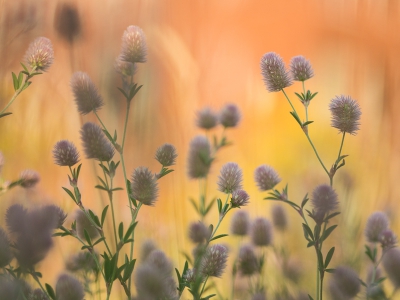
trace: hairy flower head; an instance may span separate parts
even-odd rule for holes
[[[237,164],[233,162],[229,162],[222,166],[219,177],[218,182],[218,190],[224,193],[229,194],[237,190],[242,188],[242,172],[238,165],[239,164]]]
[[[267,246],[271,244],[273,239],[272,226],[270,221],[262,217],[257,217],[253,222],[251,226],[251,239],[254,245],[259,246]]]
[[[11,250],[10,243],[10,242],[6,233],[1,227],[0,229],[0,268],[2,268],[8,265],[11,261],[13,257],[13,254]]]
[[[215,244],[207,248],[207,249],[202,259],[201,264],[201,273],[206,276],[221,277],[225,269],[228,255],[228,249],[224,246],[219,244]]]
[[[324,184],[317,186],[314,190],[312,196],[312,204],[316,212],[316,214],[319,218],[323,218],[325,214],[338,208],[338,201],[336,192],[335,192],[331,186],[326,184]]]
[[[368,218],[365,230],[365,234],[368,241],[374,243],[378,243],[379,241],[380,236],[383,231],[389,228],[389,220],[386,214],[382,212],[378,211],[370,215],[370,217]]]
[[[383,257],[382,262],[385,271],[390,280],[396,289],[400,287],[400,248],[396,247],[388,250]]]
[[[190,178],[194,179],[203,178],[207,176],[212,162],[211,151],[211,147],[208,139],[204,136],[198,135],[191,141],[190,146],[188,158],[188,174]]]
[[[56,296],[57,300],[80,300],[84,299],[85,293],[84,294],[84,289],[80,281],[71,275],[67,274],[63,274],[59,276],[59,277],[56,284]]]
[[[219,120],[220,124],[226,128],[231,127],[236,127],[238,124],[240,120],[241,116],[238,107],[234,104],[226,104],[221,110],[219,116]]]
[[[359,292],[361,288],[361,284],[358,276],[356,272],[352,269],[346,266],[338,266],[335,270],[332,278],[330,284],[330,288],[331,294],[336,295],[336,297],[341,296],[340,298],[334,298],[337,299],[350,299],[356,296]]]
[[[197,114],[196,125],[200,128],[208,130],[214,128],[218,123],[218,115],[214,112],[208,107],[206,107],[201,110],[197,112]]]
[[[254,175],[256,183],[260,191],[266,191],[274,188],[281,180],[279,176],[275,170],[271,167],[266,165],[260,165],[255,171]]]
[[[309,61],[302,56],[300,55],[301,56],[296,56],[291,59],[290,68],[293,80],[298,81],[303,81],[303,82],[309,79],[314,76],[312,67]]]
[[[253,248],[251,245],[244,245],[240,247],[238,258],[239,264],[238,263],[238,268],[241,274],[245,276],[250,276],[259,271],[259,263]]]
[[[86,158],[91,159],[91,158],[95,159],[99,161],[110,161],[114,154],[114,148],[110,142],[106,138],[103,132],[99,126],[94,123],[88,122],[83,125],[83,126],[80,132]]]
[[[55,164],[56,164],[60,166],[72,166],[79,162],[79,154],[77,149],[73,143],[67,140],[62,140],[57,142],[53,149],[53,156]]]
[[[51,41],[47,38],[43,37],[38,37],[30,44],[25,54],[25,60],[30,67],[36,71],[42,71],[46,72],[53,62],[54,58],[54,53]]]
[[[134,63],[129,62],[124,60],[123,59],[121,56],[118,56],[114,64],[115,71],[124,77],[128,77],[132,76],[136,73],[137,69],[137,65]]]
[[[166,167],[174,165],[177,157],[176,148],[171,144],[165,143],[167,144],[164,144],[158,148],[155,155],[155,159],[164,167]]]
[[[75,216],[76,220],[76,230],[78,237],[82,239],[82,240],[86,240],[84,231],[85,232],[86,231],[91,240],[95,240],[99,235],[99,231],[96,227],[89,219],[85,213],[81,210],[76,210]]]
[[[20,186],[24,188],[30,188],[35,186],[40,180],[40,178],[39,173],[33,170],[25,170],[21,172],[20,177]]]
[[[272,220],[275,227],[277,229],[284,231],[287,227],[288,220],[287,216],[286,211],[282,205],[277,205],[279,204],[272,206]]]
[[[143,31],[139,26],[130,25],[125,31],[122,38],[122,42],[121,59],[128,62],[133,63],[142,63],[146,62],[147,48],[145,36]]]
[[[338,129],[340,132],[355,135],[359,128],[360,123],[359,122],[361,115],[361,110],[359,104],[349,96],[340,95],[335,98],[331,100],[329,107],[332,115],[331,126]]]
[[[104,105],[103,100],[98,90],[95,85],[92,81],[88,74],[79,71],[74,73],[71,78],[70,84],[73,92],[76,104],[78,108],[79,113],[83,115],[87,114],[91,112],[95,112],[101,108]]]
[[[281,57],[277,54],[273,52],[270,52],[263,55],[260,65],[264,82],[269,92],[274,92],[279,91],[291,85],[292,85],[292,80],[288,72],[285,67],[285,65]]]
[[[250,220],[249,216],[247,212],[243,210],[238,210],[233,216],[231,222],[230,230],[233,235],[243,236],[247,235],[248,232],[250,227]]]
[[[240,189],[232,192],[231,203],[232,207],[238,207],[245,206],[249,203],[249,199],[250,197],[247,192],[241,189]]]
[[[190,224],[189,229],[189,236],[190,240],[194,243],[202,243],[209,239],[211,233],[210,232],[209,228],[202,222],[194,222]]]
[[[154,205],[158,195],[158,184],[156,179],[149,169],[145,167],[139,167],[134,170],[131,179],[132,196],[138,201],[146,205]]]

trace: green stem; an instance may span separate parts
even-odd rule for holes
[[[342,149],[343,147],[345,136],[345,134],[347,133],[343,132],[341,143],[338,155],[338,160],[340,158]]]
[[[203,284],[199,297],[200,300],[202,295],[202,294],[204,291],[207,281],[209,277],[210,276],[207,276]]]
[[[313,143],[308,134],[307,132],[306,135],[306,136],[316,155],[321,165],[326,173],[327,173],[328,177],[330,177],[330,173],[329,172],[323,163]]]
[[[285,89],[280,90],[282,91],[289,103],[292,108],[294,113],[297,115],[298,115],[295,108],[294,107],[291,101],[284,90]]]
[[[213,238],[219,227],[222,221],[231,208],[229,208],[224,214],[219,217],[219,220],[216,227],[215,228],[210,237],[207,244],[208,245],[210,240]],[[231,194],[227,194],[227,197],[225,203],[222,207],[223,209],[227,203],[229,199],[229,195]]]
[[[31,275],[38,284],[42,291],[47,295],[48,295],[47,291],[45,290],[36,274],[35,275],[35,271],[34,269],[31,271],[30,272]]]

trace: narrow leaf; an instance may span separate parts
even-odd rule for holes
[[[101,221],[101,227],[103,226],[106,216],[109,206],[108,204],[103,210],[102,212]]]
[[[324,267],[326,269],[328,266],[334,253],[335,249],[335,247],[332,247],[328,252],[326,256]]]

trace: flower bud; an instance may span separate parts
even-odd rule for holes
[[[302,56],[296,56],[291,59],[290,68],[293,80],[297,81],[301,81],[303,82],[309,79],[314,76],[313,71],[310,62],[307,60]]]
[[[101,108],[104,105],[103,100],[98,90],[95,85],[92,81],[88,74],[81,72],[76,72],[72,75],[70,84],[73,92],[76,104],[78,108],[79,113],[85,115],[91,112],[95,112]]]
[[[250,225],[250,219],[247,212],[243,210],[239,210],[233,215],[231,223],[231,232],[233,235],[244,236],[248,233]]]
[[[256,183],[260,191],[266,191],[274,188],[281,180],[279,176],[275,170],[271,167],[266,165],[261,165],[256,169],[254,174]]]
[[[272,226],[269,220],[265,219],[266,218],[259,217],[254,220],[251,227],[251,239],[254,245],[259,246],[267,246],[271,244],[273,239]]]
[[[400,287],[400,249],[398,247],[390,249],[384,254],[382,262],[385,271],[390,280],[396,289]]]
[[[137,26],[131,25],[125,31],[122,38],[122,45],[121,56],[122,60],[132,63],[142,63],[146,62],[147,51],[147,47],[144,33],[142,29]]]
[[[76,218],[76,229],[78,237],[83,240],[87,240],[84,233],[85,229],[91,240],[95,239],[99,236],[99,232],[97,228],[92,223],[88,218],[85,213],[81,210],[77,210],[75,218]]]
[[[200,128],[208,130],[214,128],[218,123],[218,118],[217,114],[212,111],[211,108],[207,107],[197,112],[197,116],[196,125]]]
[[[259,271],[259,263],[254,251],[253,247],[249,245],[242,245],[239,251],[238,260],[238,268],[241,274],[245,276],[250,276]]]
[[[209,228],[204,225],[204,223],[200,222],[193,222],[195,223],[191,223],[189,229],[189,236],[190,240],[194,243],[202,243],[209,239],[211,233],[210,232]]]
[[[329,107],[332,115],[331,126],[338,129],[340,132],[355,135],[359,128],[360,123],[359,122],[361,114],[361,110],[359,104],[348,96],[341,95],[331,100]]]
[[[226,104],[222,109],[220,113],[219,120],[219,121],[225,128],[232,127],[236,127],[240,120],[240,113],[237,106],[233,104]]]
[[[53,149],[53,156],[55,164],[59,165],[60,166],[72,166],[79,162],[79,154],[77,149],[73,143],[67,140],[62,140],[58,142],[57,142]]]
[[[30,188],[35,186],[40,180],[40,178],[39,173],[33,170],[25,170],[21,172],[20,177],[20,186],[24,188]]]
[[[206,252],[203,257],[201,264],[201,273],[206,276],[221,277],[226,267],[226,265],[228,254],[227,255],[228,249],[224,246],[219,244],[215,244],[208,248],[207,248]]]
[[[3,268],[9,264],[13,258],[13,254],[11,250],[10,243],[6,233],[1,227],[0,229],[0,268]]]
[[[99,126],[90,122],[86,122],[83,126],[80,132],[86,158],[91,159],[91,158],[95,159],[99,161],[110,161],[114,154],[114,148],[110,142],[106,138],[104,134]]]
[[[74,277],[70,275],[66,274],[63,274],[59,276],[59,277],[56,284],[56,296],[57,300],[80,300],[84,299],[85,294],[84,291],[82,284]]]
[[[367,221],[365,232],[368,241],[372,243],[376,243],[380,242],[380,237],[381,233],[389,227],[389,220],[386,214],[378,211],[371,214]]]
[[[237,163],[229,162],[222,166],[219,177],[218,182],[218,190],[224,193],[228,194],[232,193],[232,192],[242,188],[242,172]]]
[[[283,231],[287,228],[287,222],[288,224],[287,216],[286,212],[282,205],[274,205],[272,208],[272,221],[276,229]]]
[[[247,192],[243,190],[239,189],[241,190],[236,190],[232,192],[231,203],[232,207],[237,207],[246,206],[249,202],[249,198],[250,198]]]

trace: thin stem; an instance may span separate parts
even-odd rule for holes
[[[296,109],[294,107],[291,101],[284,90],[285,89],[280,90],[282,91],[289,103],[293,110],[296,115],[297,115]]]
[[[218,221],[217,225],[211,235],[208,242],[209,244],[209,241],[213,238],[219,227],[223,219],[229,211],[231,209],[228,209],[224,214],[219,217],[219,221]],[[229,199],[229,195],[231,194],[227,194],[227,197],[225,203],[222,207],[224,208],[227,203]]]
[[[345,136],[346,132],[343,132],[341,143],[338,155],[338,159],[340,158],[342,149],[343,147]]]
[[[30,272],[31,275],[38,284],[42,291],[47,295],[48,295],[47,291],[45,290],[36,274],[35,275],[35,271],[33,268]]]
[[[199,297],[200,300],[202,295],[202,294],[205,288],[207,281],[209,277],[210,276],[207,276],[203,284]]]
[[[330,173],[329,172],[323,163],[313,143],[308,134],[307,132],[306,135],[306,136],[316,155],[321,165],[326,173],[327,173],[328,177],[330,177]]]

